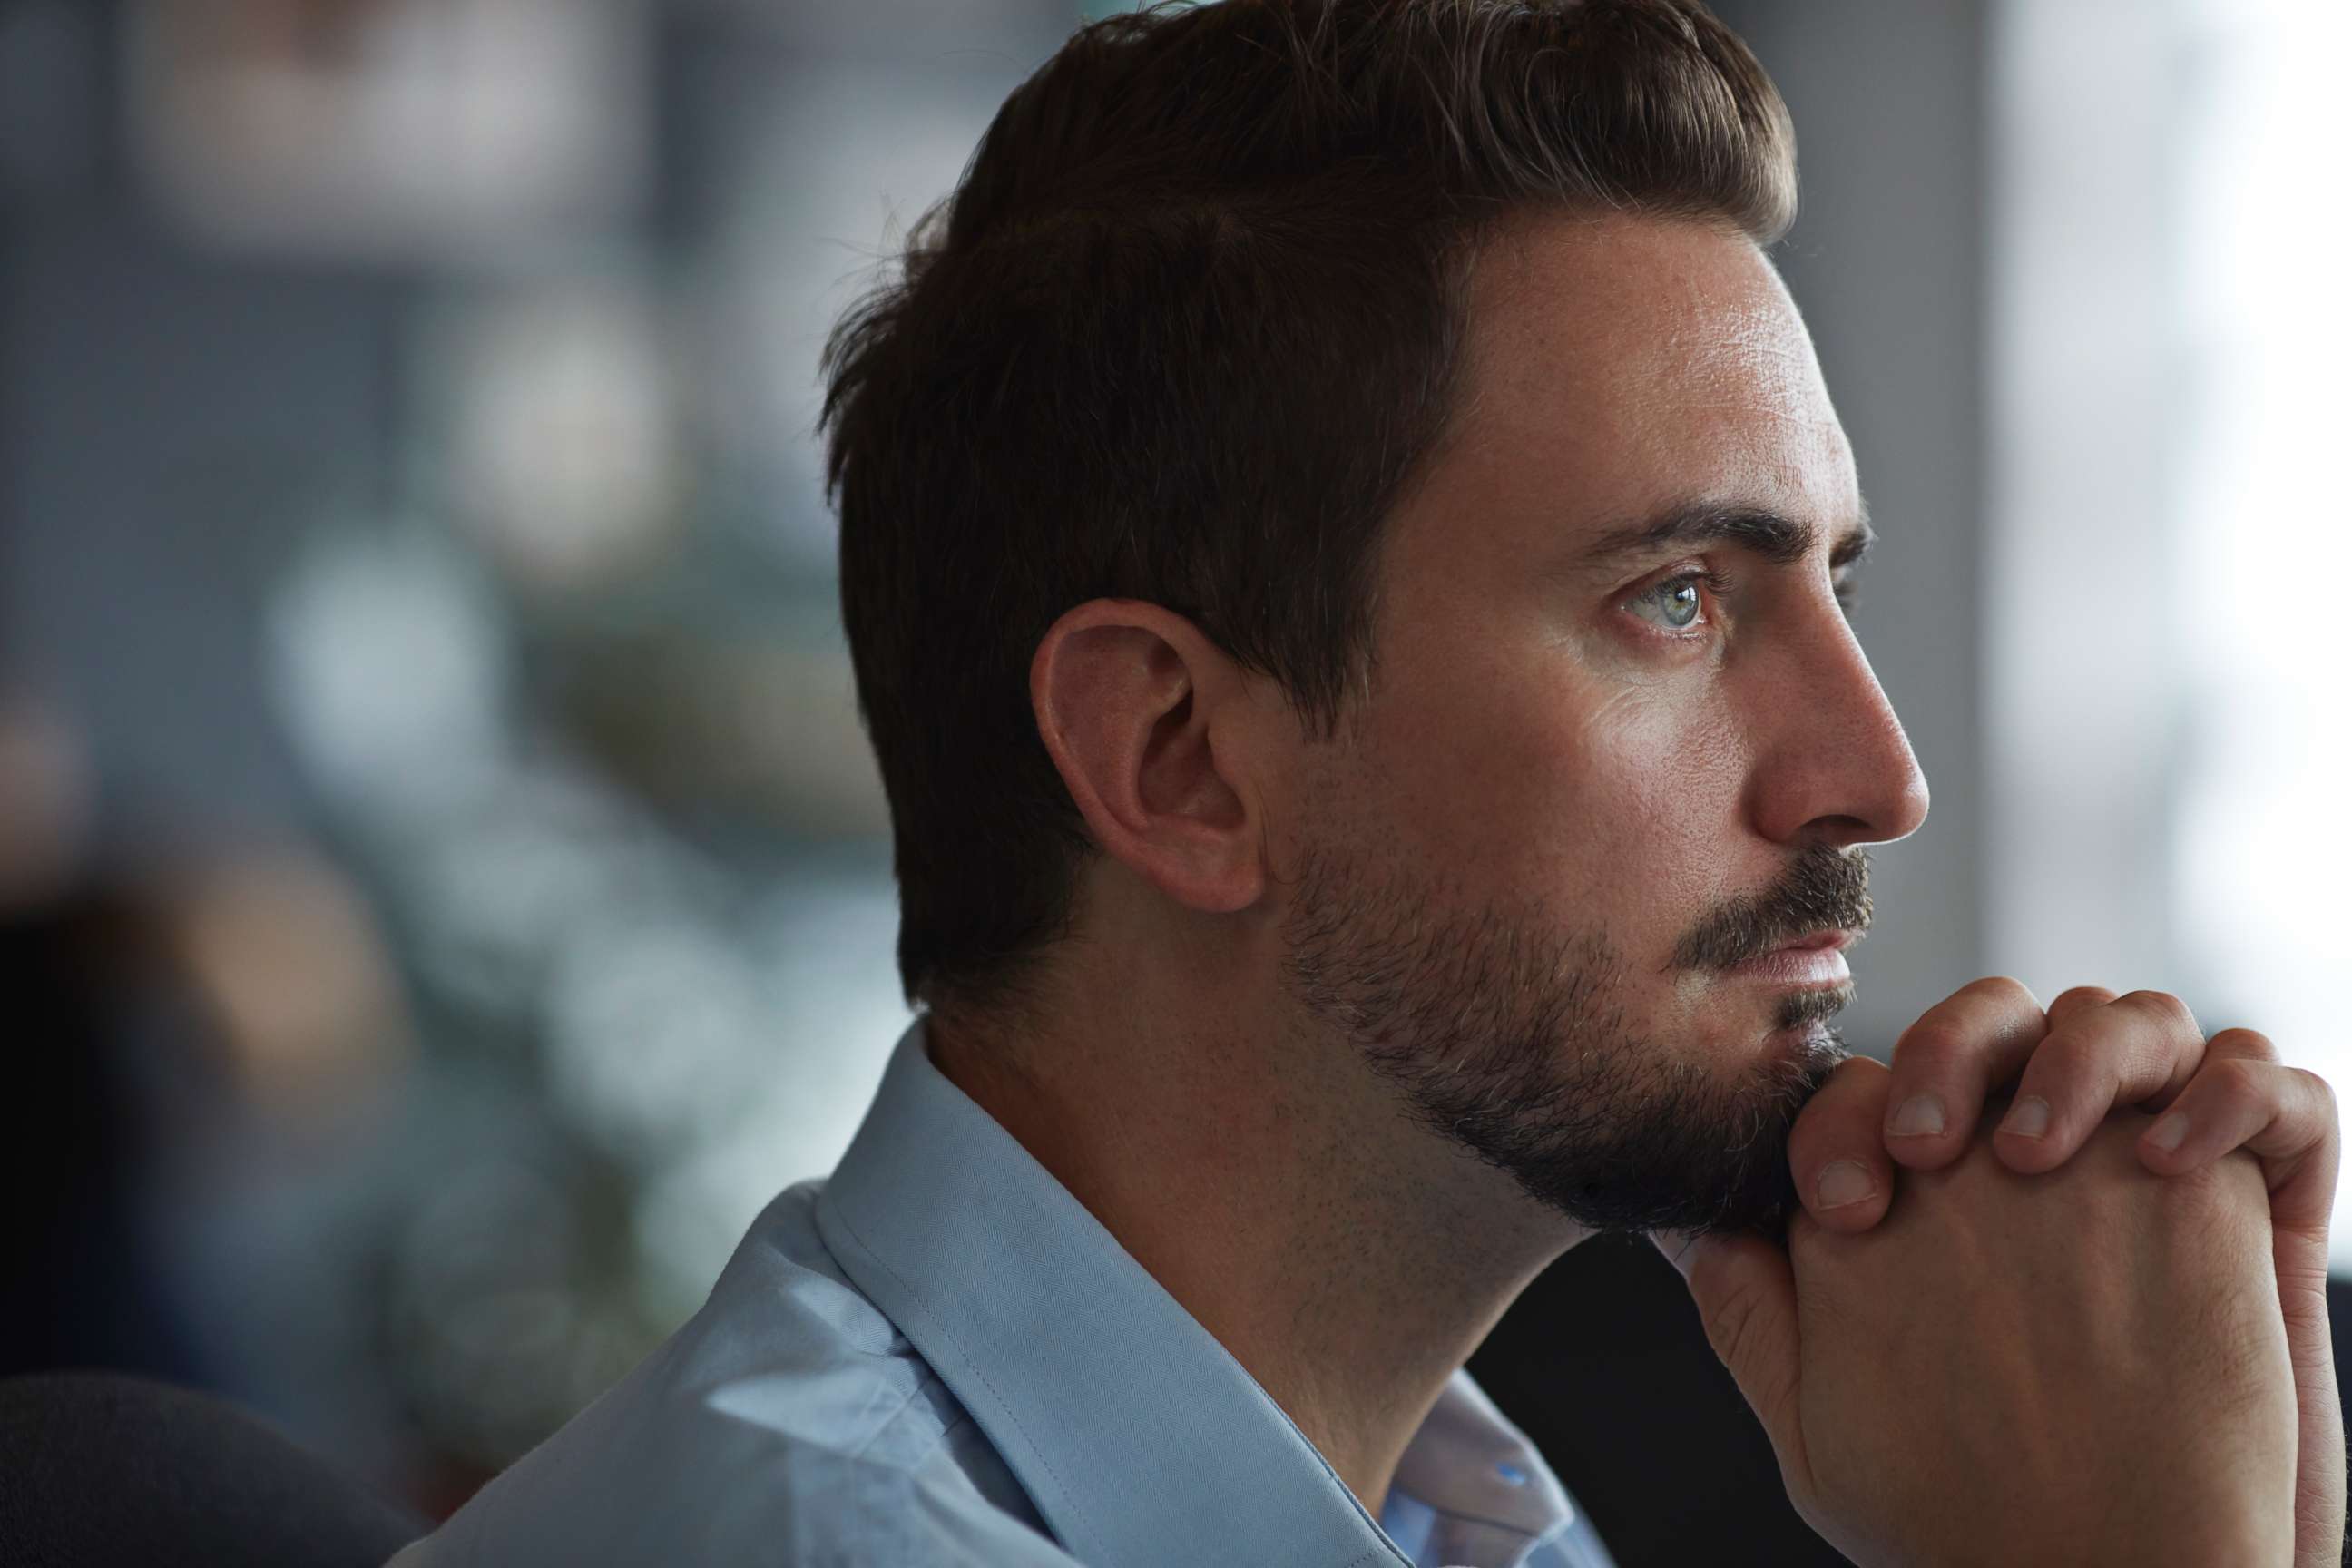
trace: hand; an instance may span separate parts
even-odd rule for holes
[[[1678,1251],[1709,1338],[1765,1426],[1798,1511],[1838,1549],[1863,1565],[1986,1563],[2284,1564],[2294,1551],[2295,1387],[2270,1257],[2267,1194],[2252,1158],[2237,1152],[2173,1180],[2151,1181],[2137,1162],[2146,1117],[2128,1110],[2097,1125],[2063,1168],[2027,1178],[2006,1167],[1986,1132],[1942,1169],[1911,1173],[1868,1235],[1832,1233],[1802,1211],[1791,1217],[1787,1252],[1759,1236],[1701,1237]],[[1832,1080],[1885,1071],[1856,1060]]]
[[[2345,1437],[2326,1310],[2327,1230],[2341,1143],[2333,1094],[2316,1075],[2280,1065],[2270,1040],[2248,1029],[2227,1029],[2207,1040],[2188,1008],[2170,994],[2079,987],[2059,994],[2045,1015],[2030,993],[2011,979],[1978,980],[1923,1016],[1895,1044],[1893,1070],[1842,1071],[1835,1094],[1825,1090],[1801,1115],[1790,1141],[1791,1163],[1808,1207],[1825,1228],[1851,1234],[1876,1225],[1894,1186],[1891,1162],[1918,1172],[1945,1168],[1967,1150],[1990,1092],[2014,1083],[2015,1093],[1992,1142],[2001,1162],[2020,1173],[2042,1173],[2065,1163],[2111,1111],[2126,1104],[2164,1110],[2143,1133],[2137,1156],[2148,1170],[2169,1178],[2206,1167],[2240,1146],[2261,1159],[2270,1196],[2274,1271],[2298,1388],[2298,1568],[2337,1564],[2346,1537]],[[1825,1207],[1821,1178],[1840,1160],[1854,1164],[1875,1190],[1862,1201]],[[2032,1131],[2034,1102],[2041,1104],[2041,1131]]]

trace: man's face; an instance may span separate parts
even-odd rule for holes
[[[1864,532],[1852,458],[1796,309],[1754,244],[1725,228],[1673,219],[1545,217],[1520,223],[1481,252],[1473,284],[1462,398],[1449,438],[1391,521],[1381,563],[1373,691],[1339,742],[1308,752],[1282,982],[1306,1011],[1349,1037],[1427,1128],[1509,1173],[1533,1195],[1593,1229],[1726,1228],[1767,1222],[1786,1201],[1785,1132],[1797,1109],[1843,1052],[1824,1021],[1851,996],[1837,957],[1818,953],[1774,974],[1740,963],[1794,941],[1868,924],[1863,844],[1903,837],[1925,817],[1927,792],[1901,730],[1848,627],[1836,595]]]

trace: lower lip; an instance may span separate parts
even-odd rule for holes
[[[1734,975],[1781,985],[1824,986],[1845,984],[1852,976],[1843,950],[1834,946],[1796,949],[1783,949],[1743,963],[1727,971]]]

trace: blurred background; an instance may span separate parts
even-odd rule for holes
[[[691,1311],[767,1197],[838,1158],[901,1028],[886,808],[856,716],[814,433],[821,339],[917,214],[950,187],[996,105],[1087,14],[1075,0],[0,0],[0,958],[7,983],[9,1226],[0,1370],[114,1365],[224,1391],[427,1515],[439,1515],[584,1404]],[[2333,458],[2352,408],[2342,132],[2326,69],[2352,53],[2352,10],[2321,0],[1725,0],[1796,115],[1804,211],[1779,258],[1813,330],[1881,534],[1855,618],[1936,791],[1927,829],[1875,858],[1878,911],[1848,1037],[1881,1055],[1916,1013],[1979,973],[2178,991],[2210,1030],[2245,1022],[2344,1087],[2352,1050],[2336,993],[2352,868],[2345,647],[2336,615],[2273,600],[2328,567],[2352,514]],[[1747,1561],[1809,1561],[1802,1537],[1754,1534],[1779,1489],[1670,1279],[1627,1250],[1576,1251],[1509,1318],[1472,1369],[1549,1451],[1629,1565],[1687,1549],[1695,1521],[1746,1530]],[[1673,1514],[1605,1467],[1642,1462],[1650,1421]],[[1730,1457],[1693,1486],[1692,1424],[1705,1418]]]

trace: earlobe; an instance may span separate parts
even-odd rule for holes
[[[1146,601],[1093,600],[1065,614],[1040,641],[1030,671],[1031,705],[1043,741],[1092,836],[1106,854],[1186,908],[1211,913],[1234,912],[1255,902],[1263,891],[1260,826],[1244,788],[1247,697],[1229,660],[1188,621]]]

